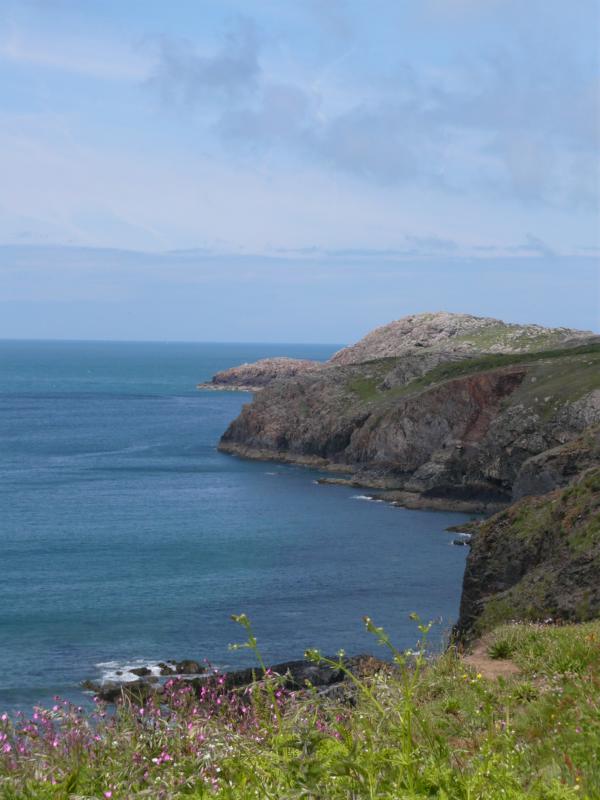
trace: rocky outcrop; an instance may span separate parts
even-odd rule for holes
[[[445,312],[411,315],[375,329],[356,344],[338,351],[330,360],[331,364],[346,365],[380,358],[395,357],[425,350],[437,350],[459,353],[520,353],[551,349],[556,347],[579,345],[596,338],[593,333],[565,328],[548,328],[538,325],[509,324],[497,319]]]
[[[210,382],[198,384],[197,389],[240,391],[257,392],[273,382],[294,377],[301,374],[320,370],[323,366],[321,362],[283,357],[275,357],[244,364],[216,373]]]
[[[564,445],[547,450],[526,460],[521,467],[516,477],[513,487],[513,499],[517,500],[525,496],[543,494],[560,487],[567,485],[588,469],[600,464],[600,426],[594,426],[589,428],[580,436]]]
[[[281,685],[291,691],[304,690],[312,686],[321,694],[332,696],[336,690],[341,690],[340,696],[345,696],[353,685],[348,673],[360,678],[371,676],[380,671],[390,669],[390,664],[367,654],[342,658],[340,667],[321,662],[317,663],[305,659],[284,662],[269,666],[269,674],[281,676]],[[164,690],[163,685],[154,678],[143,678],[135,681],[122,682],[112,681],[101,683],[86,681],[82,684],[82,689],[93,692],[101,701],[115,703],[123,701],[144,702],[150,697],[154,697],[159,703]],[[208,683],[226,690],[241,689],[247,687],[263,675],[260,669],[250,667],[222,674],[207,671],[202,677],[190,677],[194,671],[185,670],[186,674],[170,678],[191,687],[198,692]],[[187,665],[198,663],[193,661],[177,662]],[[327,660],[337,662],[336,657]]]
[[[457,633],[464,640],[473,639],[500,623],[512,620],[545,620],[580,621],[600,616],[600,467],[596,466],[581,473],[569,486],[541,496],[524,498],[482,524],[473,537],[465,572]]]

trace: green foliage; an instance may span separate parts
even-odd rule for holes
[[[513,653],[513,647],[510,641],[506,639],[498,639],[488,649],[489,656],[493,659],[510,659]]]
[[[349,390],[358,395],[361,400],[368,401],[372,400],[378,397],[377,380],[373,378],[356,378],[348,382],[348,386]]]
[[[416,619],[421,639],[414,652],[397,651],[384,630],[367,617],[364,624],[390,656],[390,667],[368,676],[348,671],[342,653],[334,660],[310,650],[308,657],[346,672],[350,700],[334,700],[309,688],[282,696],[282,681],[265,668],[248,617],[235,617],[248,636],[243,644],[257,656],[263,677],[245,692],[215,694],[205,707],[199,698],[178,688],[161,707],[121,705],[114,716],[98,714],[93,722],[73,709],[44,712],[36,730],[51,730],[59,743],[56,747],[33,731],[25,720],[0,721],[1,743],[12,748],[0,757],[0,796],[5,800],[125,800],[191,798],[299,800],[388,800],[438,798],[442,800],[565,800],[600,797],[600,622],[572,626],[504,625],[491,636],[489,650],[508,651],[522,671],[520,675],[495,681],[467,667],[454,647],[432,660],[425,649],[429,626]],[[88,744],[85,748],[75,746],[83,735]]]

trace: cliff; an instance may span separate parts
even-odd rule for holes
[[[268,385],[226,430],[218,447],[223,451],[253,458],[278,459],[352,473],[353,480],[364,485],[415,493],[425,497],[451,500],[510,500],[518,475],[522,492],[526,482],[521,470],[529,459],[578,437],[588,426],[600,422],[600,344],[533,353],[471,356],[457,360],[454,353],[425,353],[418,358],[395,357],[344,366],[333,366]]]
[[[578,475],[571,485],[542,496],[524,498],[483,523],[474,536],[466,567],[457,632],[462,639],[472,639],[493,628],[499,623],[514,620],[582,621],[600,616],[600,467],[596,466]]]

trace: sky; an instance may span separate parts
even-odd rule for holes
[[[10,338],[93,338],[351,342],[375,326],[412,312],[441,309],[496,316],[507,320],[600,329],[600,56],[600,2],[591,0],[372,0],[102,0],[0,0],[0,336]]]

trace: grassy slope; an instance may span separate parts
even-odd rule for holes
[[[170,710],[121,708],[114,720],[97,719],[90,746],[78,747],[77,730],[83,725],[63,710],[48,713],[56,731],[61,714],[71,731],[65,736],[54,734],[55,739],[25,733],[31,727],[23,720],[18,725],[22,736],[15,736],[7,720],[0,723],[14,752],[0,755],[0,795],[7,800],[65,798],[226,798],[230,800],[311,798],[315,800],[426,798],[484,800],[527,798],[550,800],[600,797],[600,621],[576,626],[509,625],[497,629],[488,641],[489,653],[510,656],[523,672],[505,680],[491,680],[467,666],[453,648],[433,662],[417,659],[417,669],[376,675],[359,683],[354,705],[341,704],[311,696],[278,698],[279,716],[268,710],[273,698],[258,684],[243,700],[243,711],[224,693],[203,703],[175,692]],[[27,755],[18,755],[19,742],[27,743]]]
[[[406,385],[384,390],[380,385],[384,377],[402,359],[388,358],[367,362],[359,366],[365,374],[348,380],[347,389],[362,401],[377,403],[415,394],[451,380],[504,367],[528,365],[535,380],[525,385],[518,396],[528,403],[543,402],[548,395],[552,399],[546,402],[546,408],[550,409],[567,401],[572,401],[595,389],[600,388],[600,345],[592,344],[576,348],[547,350],[532,353],[510,354],[487,354],[480,357],[442,364]]]

